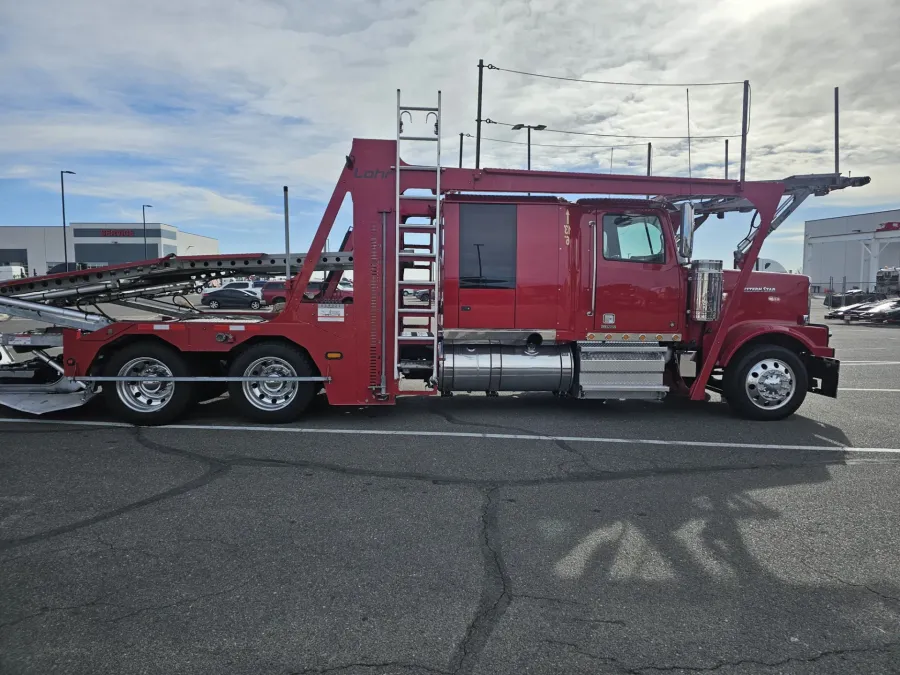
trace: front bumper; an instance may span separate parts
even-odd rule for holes
[[[840,361],[836,359],[809,355],[807,359],[808,383],[808,391],[833,398],[837,397],[839,377]]]

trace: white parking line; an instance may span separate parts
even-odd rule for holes
[[[900,361],[841,361],[841,366],[858,366],[881,365],[900,365]]]
[[[900,448],[885,448],[840,446],[792,445],[703,441],[647,439],[515,434],[414,430],[346,429],[231,425],[176,424],[145,428],[155,429],[271,433],[343,435],[465,438],[508,440],[582,442],[587,443],[715,448],[814,451],[821,452],[884,453],[900,454]],[[0,418],[0,423],[64,425],[120,428],[132,426],[125,423],[93,421],[70,421]]]
[[[900,389],[882,388],[847,388],[841,387],[838,392],[883,392],[900,393]]]

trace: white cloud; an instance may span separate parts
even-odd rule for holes
[[[135,3],[122,0],[48,0],[38,3],[6,3],[0,13],[4,58],[0,60],[0,87],[17,95],[0,114],[2,176],[36,180],[66,166],[90,162],[68,189],[107,200],[112,208],[130,208],[136,198],[164,200],[180,218],[270,219],[275,215],[253,197],[288,183],[294,194],[321,201],[329,195],[352,137],[392,137],[395,88],[402,87],[405,101],[429,103],[443,90],[448,163],[455,163],[459,132],[474,132],[476,67],[478,57],[507,68],[586,78],[660,82],[752,80],[753,92],[748,178],[767,179],[832,168],[832,88],[839,84],[842,94],[842,169],[874,177],[871,186],[826,198],[829,205],[860,207],[897,201],[900,190],[900,161],[894,138],[900,119],[900,43],[894,39],[900,8],[891,0],[863,3],[795,1],[642,0],[618,5],[581,0],[457,0],[334,0],[328,3],[246,0]],[[547,124],[552,128],[615,134],[682,135],[687,127],[683,89],[613,87],[529,78],[491,70],[485,73],[485,116],[503,121]],[[740,128],[740,86],[691,89],[691,132],[696,135],[737,133]],[[609,167],[609,150],[535,147],[532,164],[537,168]],[[654,173],[687,174],[685,142],[654,140]],[[694,175],[722,175],[723,142],[696,140],[691,146]],[[484,142],[482,166],[523,166],[524,146]],[[616,148],[612,160],[615,171],[644,172],[645,148]],[[642,141],[566,136],[539,131],[534,142],[608,145]],[[525,135],[488,124],[484,136],[523,141]],[[737,174],[738,141],[731,142],[732,177]],[[466,139],[466,164],[473,164],[474,139]]]

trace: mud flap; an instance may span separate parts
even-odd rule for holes
[[[833,398],[837,398],[840,362],[839,360],[823,357],[807,356],[808,382],[808,391]]]

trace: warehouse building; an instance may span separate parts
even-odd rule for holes
[[[823,292],[829,288],[839,291],[855,288],[868,289],[874,288],[877,270],[887,267],[900,267],[900,209],[806,221],[804,233],[804,255],[803,274],[809,277],[813,292]]]
[[[64,233],[62,226],[14,226],[0,227],[0,265],[21,265],[27,269],[29,275],[41,275],[66,260],[94,267],[158,258],[171,254],[182,255],[211,255],[220,253],[218,239],[182,231],[175,227],[164,223],[146,223],[146,231],[142,223],[71,223]]]

